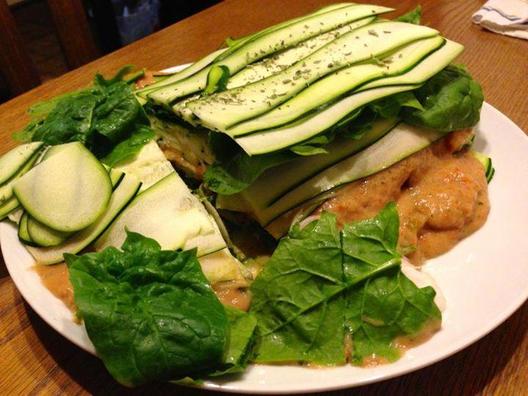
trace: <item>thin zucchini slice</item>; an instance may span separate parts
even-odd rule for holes
[[[399,89],[395,82],[406,83],[401,88],[415,82],[419,85],[447,66],[464,49],[460,44],[447,40],[445,44],[407,72],[399,76],[382,78],[362,86],[348,97],[343,99],[319,112],[278,128],[263,131],[238,138],[236,140],[248,154],[262,154],[280,149],[298,143],[331,127],[340,117],[344,117],[347,110],[351,111],[358,108],[360,103],[369,103],[364,101],[373,95],[377,98],[383,97],[396,92],[391,89]],[[411,90],[417,87],[409,85]]]
[[[200,265],[204,274],[209,282],[213,285],[220,282],[226,282],[233,281],[242,282],[242,284],[246,283],[246,280],[243,274],[243,265],[236,259],[235,259],[227,247],[200,257],[199,258]]]
[[[162,87],[178,81],[188,77],[194,74],[210,64],[221,54],[227,50],[227,48],[223,48],[209,54],[200,60],[190,65],[182,70],[171,75],[161,80],[142,89],[135,91],[135,94],[144,99],[147,99],[147,95],[151,92],[156,90]]]
[[[446,44],[438,50],[434,52],[408,72],[401,75],[383,78],[370,82],[362,86],[357,90],[358,92],[380,87],[387,86],[413,84],[421,84],[423,83],[451,63],[464,49],[463,45],[446,39]]]
[[[29,215],[45,225],[57,231],[71,232],[80,230],[92,224],[106,209],[112,192],[112,186],[108,173],[102,164],[79,142],[64,144],[58,153],[53,155],[29,171],[16,182],[14,186],[15,195]]]
[[[26,161],[24,165],[20,168],[16,174],[11,177],[7,182],[0,187],[0,205],[10,200],[14,195],[13,187],[21,177],[29,171],[34,165],[40,154],[40,149],[34,152],[33,156]]]
[[[395,118],[377,120],[368,131],[358,140],[345,137],[339,138],[326,147],[327,153],[308,157],[302,157],[264,172],[260,177],[245,190],[237,194],[228,196],[219,195],[216,202],[217,208],[239,211],[250,211],[268,207],[287,193],[317,174],[354,154],[359,152],[377,141],[391,131],[399,121]]]
[[[154,239],[159,242],[162,248],[171,250],[176,249],[187,248],[187,243],[197,237],[215,234],[219,236],[206,241],[209,243],[191,247],[197,247],[199,256],[222,249],[226,246],[213,220],[197,198],[193,195],[180,177],[173,172],[137,196],[101,237],[96,241],[95,246],[97,250],[110,246],[121,246],[126,237],[125,229],[136,232]]]
[[[4,154],[0,158],[0,185],[5,183],[18,173],[27,162],[32,159],[35,155],[45,145],[41,142],[34,142],[17,146],[15,148]]]
[[[13,196],[5,202],[0,206],[0,221],[4,220],[9,214],[18,208],[19,208],[20,204],[18,200],[17,200],[15,196]]]
[[[76,254],[92,243],[95,239],[101,235],[118,215],[130,202],[137,193],[141,185],[140,181],[132,175],[126,175],[125,176],[112,195],[108,207],[103,215],[98,218],[95,223],[79,232],[74,234],[62,244],[55,247],[43,248],[28,247],[29,251],[38,264],[54,264],[63,261],[63,254],[66,253]]]
[[[302,42],[295,46],[288,49],[272,55],[256,63],[249,65],[245,68],[229,79],[227,87],[229,89],[238,87],[263,79],[281,71],[313,53],[320,48],[344,34],[373,22],[377,17],[367,17],[314,37]]]
[[[39,162],[41,162],[48,159],[57,154],[66,148],[68,150],[68,146],[61,144],[59,145],[49,146],[42,156],[42,157]]]
[[[419,40],[404,47],[384,58],[364,64],[354,65],[340,70],[317,81],[286,102],[261,116],[236,125],[226,132],[231,136],[241,136],[256,131],[280,126],[299,118],[310,111],[329,104],[350,93],[355,89],[366,82],[383,77],[400,74],[408,71],[425,58],[444,44],[445,40],[439,36]]]
[[[228,129],[238,123],[255,117],[271,110],[300,92],[315,81],[327,75],[350,65],[384,55],[400,47],[420,39],[437,36],[439,31],[426,27],[399,22],[379,22],[364,26],[356,30],[345,34],[327,44],[314,53],[281,72],[252,84],[226,91],[190,102],[187,105],[200,120],[203,125],[209,128],[229,133]]]
[[[409,156],[428,146],[435,141],[445,135],[445,133],[412,126],[405,124],[400,124],[379,140],[365,149],[345,159],[333,166],[324,170],[298,186],[292,189],[268,206],[261,208],[254,208],[253,214],[260,224],[265,226],[285,212],[318,197],[321,193],[325,193],[345,184],[350,183],[383,170]]]
[[[72,233],[63,232],[54,230],[44,225],[33,218],[27,215],[26,226],[29,237],[36,245],[44,247],[56,246],[64,242]]]
[[[18,237],[21,242],[27,245],[34,246],[36,246],[34,242],[31,238],[28,231],[27,226],[28,215],[24,212],[20,219],[18,226]]]
[[[227,66],[221,65],[214,65],[209,71],[207,79],[207,83],[205,88],[202,94],[209,95],[218,92],[224,91],[227,85],[227,82],[230,76],[230,72]]]
[[[229,89],[235,88],[261,80],[283,70],[314,52],[326,44],[344,34],[374,21],[377,17],[367,17],[320,35],[314,37],[300,43],[294,47],[288,49],[271,55],[263,60],[247,66],[228,80],[227,87]],[[194,116],[191,110],[186,107],[187,103],[200,98],[200,95],[194,95],[190,97],[178,102],[172,106],[173,111],[184,120],[192,125],[196,124]]]
[[[266,31],[262,34],[257,34],[250,39],[241,43],[241,45],[232,47],[227,51],[221,54],[212,65],[225,65],[233,75],[248,65],[278,51],[295,45],[302,41],[356,20],[391,11],[389,8],[369,5],[350,5],[307,17],[276,30]],[[210,67],[206,67],[197,73],[187,78],[161,88],[148,94],[148,98],[162,105],[168,105],[178,99],[205,89],[207,78]]]
[[[328,6],[308,15],[286,21],[276,25],[271,26],[261,31],[242,37],[235,39],[227,39],[228,48],[222,48],[207,55],[201,59],[195,62],[184,69],[169,76],[165,79],[135,92],[141,98],[147,99],[148,94],[162,87],[175,83],[193,75],[210,65],[215,61],[219,61],[225,56],[233,52],[250,40],[253,40],[263,35],[287,26],[291,24],[314,15],[319,15],[326,12],[351,5],[354,3],[340,3]]]
[[[237,48],[249,41],[286,27],[303,20],[309,18],[313,16],[320,15],[332,11],[355,5],[355,3],[349,2],[343,2],[329,5],[321,8],[317,10],[312,13],[295,18],[287,20],[283,22],[268,27],[262,30],[246,36],[234,39],[230,38],[226,39],[226,44],[231,48],[235,47]]]
[[[283,127],[244,136],[235,140],[249,155],[264,154],[282,149],[306,140],[327,130],[347,116],[359,108],[375,100],[391,95],[402,92],[416,89],[417,86],[409,85],[404,86],[382,87],[354,94],[341,100],[320,112],[306,117],[293,123]]]
[[[483,165],[485,172],[486,179],[488,183],[489,184],[493,178],[493,177],[495,173],[495,169],[493,166],[492,159],[486,155],[482,153],[472,150],[471,149],[471,154]]]
[[[166,158],[156,142],[155,141],[151,141],[146,144],[134,158],[128,161],[122,162],[116,167],[112,169],[115,172],[121,171],[127,174],[131,174],[138,178],[142,183],[142,191],[147,189],[166,176],[174,172],[174,169],[171,164]]]
[[[113,191],[114,190],[115,190],[119,184],[123,179],[125,175],[125,173],[118,169],[112,168],[107,172],[109,172],[109,176],[111,181]]]

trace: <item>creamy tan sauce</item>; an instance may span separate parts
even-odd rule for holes
[[[383,171],[348,185],[339,190],[334,197],[325,202],[317,211],[327,210],[337,214],[339,225],[375,216],[389,201],[396,201],[400,217],[400,246],[403,252],[409,252],[408,257],[415,264],[419,264],[428,258],[434,257],[449,250],[461,240],[478,229],[485,223],[489,210],[487,183],[483,166],[469,153],[457,153],[463,143],[467,141],[468,131],[458,131],[451,134],[427,148],[405,159]]]
[[[383,357],[373,354],[373,355],[365,357],[362,362],[360,367],[366,367],[364,368],[373,367],[377,367],[377,366],[385,364],[389,364],[390,362],[389,360]]]
[[[244,287],[239,287],[236,285],[231,285],[230,282],[223,282],[213,286],[213,289],[216,295],[222,304],[240,309],[244,311],[248,311],[250,307],[251,302],[251,298],[250,293],[248,289]]]
[[[145,70],[143,76],[142,76],[135,81],[135,85],[136,89],[141,89],[153,84],[156,83],[156,77],[163,76],[167,76],[173,74],[169,72],[157,71]]]
[[[39,276],[43,284],[52,294],[63,302],[69,310],[75,313],[77,309],[74,302],[73,288],[69,278],[68,266],[64,263],[52,265],[37,265],[33,268]],[[241,287],[237,282],[223,282],[213,286],[213,290],[223,305],[229,305],[245,311],[249,310],[251,300],[249,291],[245,287]]]
[[[147,70],[146,69],[142,77],[136,80],[135,85],[136,85],[136,89],[141,89],[156,82],[155,75],[155,73],[151,71]]]
[[[398,337],[393,341],[393,346],[403,352],[409,349],[417,346],[429,340],[441,327],[441,320],[430,320],[419,333],[414,336],[404,336]]]
[[[441,321],[437,320],[432,320],[424,326],[422,330],[417,334],[413,336],[405,336],[397,337],[391,345],[399,351],[400,357],[407,350],[423,343],[430,339],[441,327]],[[390,363],[390,361],[383,357],[373,354],[373,355],[365,357],[361,363],[361,367],[373,367]]]
[[[52,294],[63,302],[67,306],[70,311],[74,312],[77,310],[74,302],[73,289],[72,285],[69,279],[69,274],[67,266],[64,262],[59,264],[51,265],[36,265],[34,269],[40,277],[43,284]]]
[[[191,150],[185,153],[184,153],[168,145],[161,141],[159,144],[166,158],[178,169],[182,170],[193,177],[199,180],[202,180],[206,169],[206,165],[202,163],[198,160],[190,162],[186,157],[192,154]]]

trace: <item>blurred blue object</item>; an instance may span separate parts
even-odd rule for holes
[[[152,33],[159,25],[159,13],[160,5],[159,0],[139,0],[135,1],[125,0],[112,0],[112,4],[115,12],[120,39],[122,44],[125,45],[148,35]]]

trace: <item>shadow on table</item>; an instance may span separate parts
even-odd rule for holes
[[[325,395],[334,396],[347,394],[368,395],[419,395],[450,395],[454,390],[458,394],[480,394],[507,365],[516,350],[528,334],[528,302],[502,325],[477,343],[441,362],[413,373],[377,384],[346,390],[325,393]],[[59,366],[67,373],[71,380],[91,394],[118,394],[144,395],[161,394],[212,395],[209,392],[197,389],[191,389],[169,384],[156,384],[134,389],[125,388],[116,383],[107,372],[100,360],[76,347],[47,325],[26,303],[25,309],[31,324],[44,347]],[[54,373],[50,373],[49,381],[56,381],[59,388],[61,380],[58,375],[54,379]]]

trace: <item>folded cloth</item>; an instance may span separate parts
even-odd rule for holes
[[[472,16],[472,21],[491,31],[502,34],[519,38],[528,39],[528,0],[490,0],[485,3],[483,7]]]

